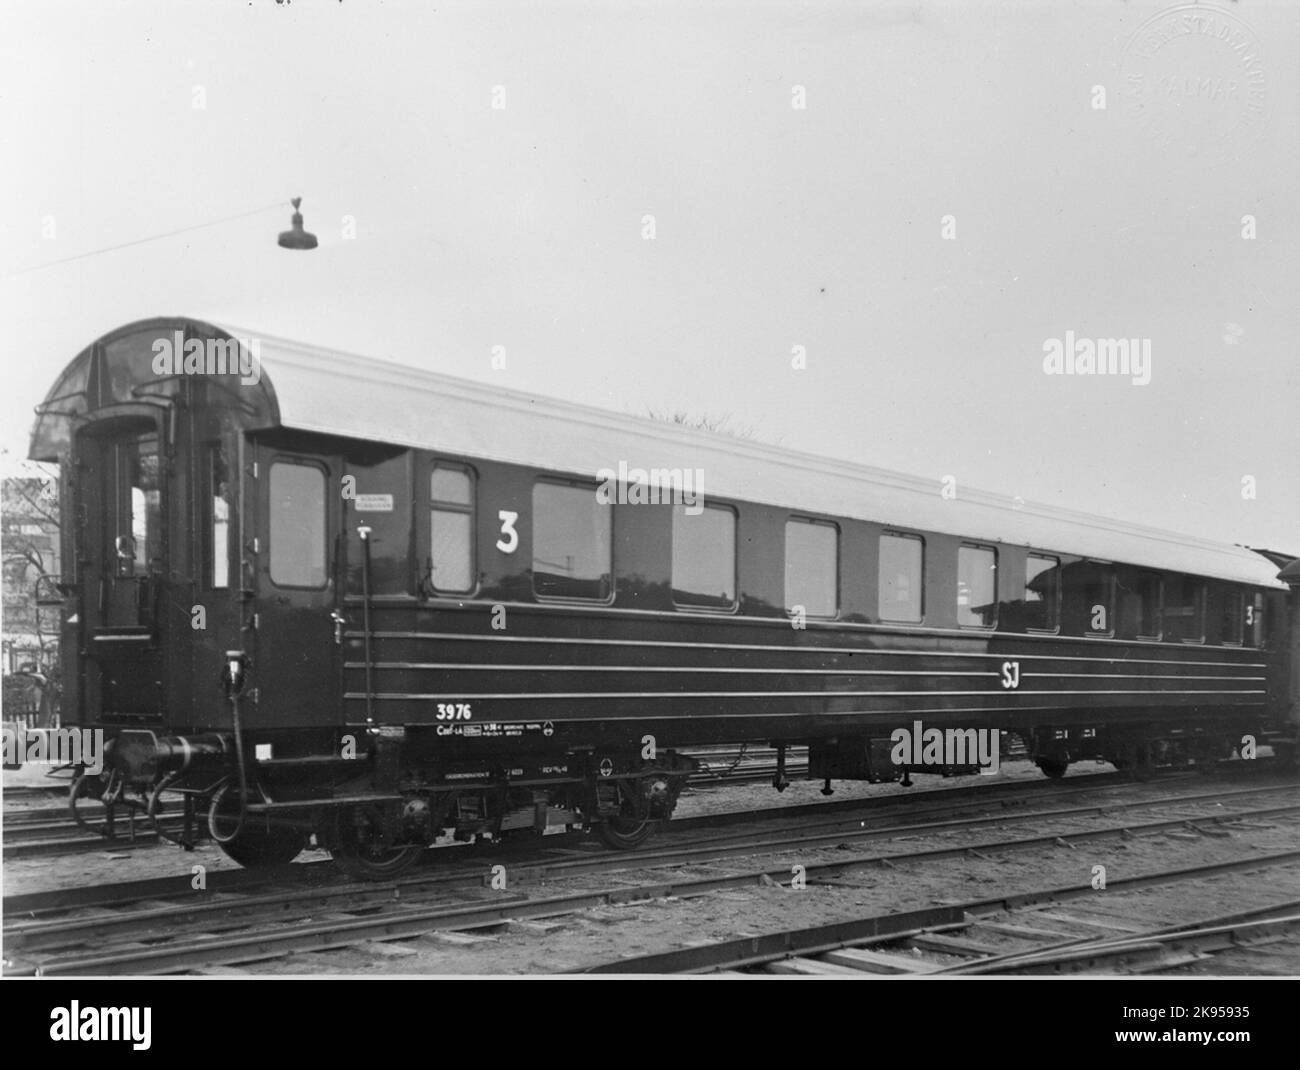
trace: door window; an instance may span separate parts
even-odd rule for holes
[[[109,526],[112,540],[111,555],[115,560],[117,576],[124,577],[148,574],[151,562],[161,558],[161,492],[158,441],[155,433],[117,442],[114,447],[113,485],[109,500],[116,522]]]
[[[326,522],[325,473],[317,466],[298,462],[276,461],[270,466],[269,497],[270,578],[277,586],[321,588],[326,585]]]

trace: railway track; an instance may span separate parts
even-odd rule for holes
[[[346,885],[266,891],[233,900],[135,910],[113,918],[47,918],[12,922],[11,904],[6,902],[5,947],[12,959],[8,972],[76,973],[169,972],[269,958],[304,950],[349,946],[359,941],[398,939],[434,930],[485,928],[516,920],[556,916],[600,905],[674,896],[688,897],[790,877],[788,864],[706,878],[681,874],[624,887],[557,896],[530,897],[482,888],[486,866],[480,861],[468,872],[443,872],[380,885]],[[825,881],[864,868],[963,855],[974,848],[983,851],[1041,849],[1061,844],[1063,838],[1080,843],[1115,837],[1138,837],[1187,826],[1202,827],[1300,812],[1290,785],[1195,793],[1158,799],[1140,798],[1094,806],[973,819],[954,816],[945,821],[828,832],[844,844],[969,828],[975,823],[1056,821],[1118,809],[1173,807],[1241,800],[1275,791],[1290,797],[1273,805],[1190,818],[1184,814],[1160,819],[944,847],[849,856],[805,865],[808,881]],[[508,864],[512,887],[544,880],[642,870],[651,872],[711,864],[736,856],[813,850],[807,835],[766,840],[714,837],[713,842],[685,843],[653,852],[566,856]],[[324,912],[319,920],[295,923],[284,920]],[[78,946],[102,948],[92,955],[77,951]]]
[[[959,787],[926,789],[904,796],[879,796],[741,811],[725,811],[672,820],[661,835],[676,837],[692,832],[751,824],[813,829],[857,822],[863,815],[885,817],[896,813],[901,817],[918,819],[974,807],[994,805],[1013,809],[1034,799],[1068,799],[1125,783],[1118,774],[1102,772],[1060,783],[1041,781],[1026,783],[979,783]],[[2,903],[5,915],[34,917],[74,909],[120,906],[133,900],[173,897],[178,894],[177,879],[169,877],[7,896]],[[217,870],[207,875],[214,890],[245,889],[264,884],[299,880],[307,882],[331,879],[337,874],[332,862],[324,857],[266,870]],[[543,857],[553,849],[594,847],[584,833],[546,837],[542,847],[534,840],[483,846],[494,857]],[[463,852],[474,849],[471,844],[426,851],[425,865],[444,867],[449,863],[447,851]],[[97,838],[91,841],[97,851],[111,850],[114,842]],[[644,857],[646,850],[630,856],[613,855],[609,857]],[[188,893],[198,897],[206,893],[190,889]]]
[[[820,926],[761,934],[653,955],[620,959],[576,972],[638,974],[758,972],[810,976],[890,975],[895,977],[1094,973],[1149,973],[1176,970],[1222,952],[1300,939],[1300,899],[1289,897],[1265,902],[1242,911],[1146,929],[1092,913],[1062,914],[1058,906],[1098,896],[1090,886],[1048,886],[1014,895],[983,898],[919,910],[867,916]],[[1236,882],[1238,893],[1249,898],[1261,873],[1274,875],[1272,894],[1294,888],[1300,850],[1189,867],[1155,870],[1111,883],[1108,894],[1122,897],[1157,885],[1196,882],[1226,875],[1253,878]]]
[[[71,823],[66,805],[40,808],[6,806],[4,825],[4,853],[11,858],[59,855],[126,849],[157,845],[160,839],[144,820],[132,823],[122,818],[120,834],[110,841],[98,836],[89,836]],[[775,752],[769,748],[713,748],[691,753],[703,761],[702,769],[690,777],[689,783],[694,789],[770,781],[777,771]],[[66,793],[69,787],[66,783],[47,787],[18,787],[4,789],[6,802],[32,803]],[[807,771],[806,748],[792,748],[785,771],[792,778],[801,778]]]
[[[5,810],[3,830],[3,848],[6,858],[16,858],[124,850],[156,845],[159,837],[144,820],[119,822],[120,834],[111,839],[86,834],[73,823],[66,806]]]
[[[955,787],[923,789],[904,795],[884,795],[738,811],[726,811],[673,819],[660,836],[675,836],[694,831],[757,823],[792,822],[799,828],[831,827],[865,814],[884,816],[895,812],[907,819],[946,812],[957,806],[990,804],[1012,809],[1033,799],[1070,798],[1129,783],[1120,773],[1100,772],[1070,778],[1067,782],[1048,781],[975,783]],[[167,897],[177,894],[175,878],[154,878],[87,888],[53,890],[5,897],[5,912],[32,913],[121,904],[133,898]],[[6,834],[5,853],[10,858],[92,851],[112,852],[130,841],[63,835],[49,841],[24,842],[20,822],[19,835],[11,845]],[[312,860],[305,857],[292,866],[276,867],[269,876],[276,881],[325,879],[334,869],[331,861],[324,857]],[[209,881],[231,882],[241,888],[262,882],[267,871],[219,870],[208,874]],[[523,851],[585,846],[592,849],[585,832],[546,836],[546,848],[524,847]],[[466,844],[437,847],[426,853],[426,865],[445,865],[447,850],[464,851]],[[157,838],[142,828],[134,846],[157,846]],[[1239,771],[1235,765],[1225,765],[1220,773],[1230,777]],[[487,843],[487,850],[500,851],[501,843]],[[1163,784],[1173,783],[1178,778],[1170,777]]]
[[[72,824],[65,805],[42,807],[5,805],[2,850],[11,859],[137,849],[161,844],[158,837],[145,820],[118,819],[119,834],[112,839],[87,834]],[[769,765],[765,754],[772,754],[771,749],[717,748],[693,752],[705,762],[705,769],[693,777],[687,791],[770,780],[775,771],[775,760]],[[52,793],[66,792],[66,787],[4,790],[5,801],[31,801],[50,797]],[[861,805],[862,799],[805,805],[826,810]],[[1091,781],[1123,779],[1118,773],[1105,771],[1083,774]],[[1047,783],[1032,782],[1016,785],[1012,790],[1023,792],[1050,789]],[[1004,784],[942,790],[949,791],[989,791],[1009,787]],[[701,823],[701,818],[678,818],[669,823],[671,828],[688,827],[692,822]],[[1240,770],[1241,762],[1223,762],[1219,770]],[[765,816],[787,812],[789,807],[763,808]],[[800,766],[787,763],[787,773],[797,777]],[[1255,762],[1255,767],[1265,768],[1273,762],[1270,758]],[[927,789],[910,793],[908,799],[928,794]],[[749,766],[735,764],[738,758],[755,763]],[[704,823],[728,820],[724,817],[703,819]],[[1163,779],[1190,774],[1172,773]],[[1070,783],[1082,778],[1076,774]]]
[[[66,797],[70,787],[70,780],[51,778],[53,782],[47,785],[20,785],[4,786],[0,793],[6,802],[29,801],[39,801],[55,797]]]
[[[111,840],[86,834],[72,823],[64,805],[47,807],[5,806],[3,840],[5,856],[11,859],[109,851],[159,845],[159,839],[144,819],[133,822],[119,818],[119,834]],[[714,748],[693,753],[705,763],[705,768],[691,778],[688,790],[766,781],[775,774],[775,761],[764,756],[775,753],[769,748]],[[787,774],[798,778],[806,768],[806,760],[791,759],[787,764]],[[17,796],[24,801],[41,798],[51,792],[65,789],[37,789],[41,793]],[[852,800],[813,805],[831,807],[853,805]],[[687,818],[674,820],[671,826],[679,827],[696,819]],[[1115,775],[1095,772],[1091,777]],[[5,798],[10,799],[10,790],[5,790]]]
[[[1283,790],[1277,787],[1258,787],[1239,791],[1198,793],[1014,813],[959,817],[970,805],[941,807],[936,821],[868,825],[858,818],[816,819],[759,836],[751,832],[685,838],[670,846],[624,853],[556,848],[539,850],[526,847],[518,851],[475,852],[475,861],[451,863],[434,872],[384,883],[341,884],[303,894],[314,903],[352,899],[368,901],[406,896],[430,886],[481,883],[485,867],[508,862],[513,880],[532,883],[579,874],[683,866],[757,854],[871,842],[1035,820],[1056,820],[1104,815],[1123,810],[1242,799]],[[52,918],[71,909],[117,907],[177,893],[175,879],[134,887],[130,899],[105,900],[83,899],[74,905],[61,898],[52,903],[41,893],[4,901],[6,918]],[[213,891],[254,890],[258,885],[254,871],[237,870],[221,876],[248,878]],[[323,878],[329,867],[310,864],[281,868],[264,884],[278,884],[295,871],[312,870]],[[1249,811],[1255,817],[1300,810],[1300,804]],[[1183,827],[1186,817],[1141,826],[1150,829]],[[273,893],[268,903],[292,902],[293,893]],[[210,905],[193,908],[190,919],[214,912]],[[19,926],[5,931],[10,938],[32,931]],[[77,926],[58,922],[62,934],[72,933]],[[158,916],[180,917],[167,909]],[[922,857],[911,851],[906,857]]]

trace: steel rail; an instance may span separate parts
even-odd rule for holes
[[[535,881],[587,873],[661,868],[817,846],[817,841],[870,841],[994,824],[1103,814],[1111,810],[1168,806],[1281,789],[1256,788],[1224,793],[1209,793],[1072,808],[975,818],[953,818],[946,821],[843,830],[824,835],[755,839],[752,834],[694,841],[671,848],[623,853],[605,853],[583,858],[527,858],[511,865],[512,878]],[[101,918],[42,921],[24,918],[5,927],[4,936],[8,946],[35,948],[96,939],[122,930],[124,925],[147,934],[151,924],[192,924],[210,916],[228,914],[235,905],[242,911],[257,907],[309,909],[340,900],[355,904],[384,903],[405,894],[408,899],[429,886],[482,882],[484,864],[509,860],[508,855],[496,854],[490,859],[439,873],[408,876],[387,883],[348,883],[324,889],[291,890],[247,896],[235,904],[226,901],[148,908],[109,922]],[[1019,838],[1001,844],[1026,845],[1086,835],[1110,835],[1195,826],[1197,821],[1215,824],[1300,810],[1300,804],[1212,815],[1175,818],[1076,833],[1056,832],[1028,840]],[[894,863],[921,856],[927,852],[906,852],[887,857]],[[247,924],[242,915],[232,924]],[[995,849],[981,843],[979,849]]]
[[[654,899],[669,896],[688,897],[790,875],[787,867],[768,867],[759,870],[717,877],[674,880],[609,891],[519,900],[505,905],[496,900],[469,907],[462,904],[419,908],[389,897],[397,913],[350,921],[292,925],[258,934],[220,938],[205,935],[150,948],[126,947],[83,958],[57,958],[27,967],[16,963],[13,972],[34,974],[129,973],[139,967],[164,972],[272,957],[271,948],[282,947],[281,955],[299,950],[346,946],[364,939],[395,939],[436,929],[485,927],[516,917],[556,916],[607,903]],[[969,850],[996,850],[1056,844],[1067,837],[1081,841],[1123,835],[1146,826],[1118,826],[1107,829],[1068,834],[1057,833],[1023,839],[873,856],[857,856],[828,863],[809,863],[804,870],[808,877],[836,875],[874,863],[914,861],[966,854]],[[1111,881],[1112,887],[1135,886],[1135,882],[1179,879],[1242,868],[1263,868],[1300,860],[1300,850]],[[974,901],[986,904],[1035,901],[1030,894]],[[1154,823],[1157,828],[1189,826],[1188,817]],[[245,929],[253,919],[233,917],[229,923]],[[1271,808],[1267,812],[1300,811],[1299,805]],[[1091,887],[1067,891],[1095,894]],[[1200,819],[1220,821],[1230,816]],[[189,913],[192,908],[179,908],[178,913]],[[221,909],[239,905],[221,903]]]
[[[886,914],[793,930],[781,931],[666,952],[626,958],[566,972],[598,974],[635,974],[694,973],[740,969],[798,955],[806,956],[928,932],[969,927],[968,916],[977,916],[1098,895],[1089,884],[1047,887],[1019,893],[970,900],[936,909],[934,924],[921,920],[915,923],[915,931],[882,935],[880,931],[890,920],[908,915]],[[1300,849],[1249,858],[1176,869],[1161,870],[1109,881],[1107,891],[1134,889],[1208,877],[1230,872],[1245,872],[1300,863]],[[922,920],[928,912],[912,912]]]
[[[1266,936],[1300,931],[1300,899],[1250,910],[1119,937],[1085,937],[1024,952],[1012,952],[938,968],[926,974],[950,976],[1016,972],[1059,972],[1059,967],[1088,968],[1106,959],[1122,958],[1135,951],[1146,951],[1154,946],[1163,949],[1174,947],[1210,952],[1236,946],[1236,938],[1244,933]],[[1155,967],[1166,965],[1157,960]]]

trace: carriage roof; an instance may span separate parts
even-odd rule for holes
[[[506,462],[594,479],[603,468],[702,470],[704,495],[773,505],[811,514],[868,520],[902,528],[942,533],[1277,588],[1277,565],[1249,549],[960,486],[955,500],[942,497],[939,479],[928,479],[467,380],[408,366],[232,328],[225,331],[193,320],[164,319],[133,324],[107,335],[78,356],[53,388],[33,433],[32,459],[53,461],[67,432],[59,433],[58,416],[78,404],[59,400],[60,389],[79,381],[78,362],[90,363],[109,341],[188,326],[199,335],[256,341],[262,372],[261,383],[238,389],[257,395],[249,399],[250,427],[278,427],[418,448],[466,458]],[[154,376],[148,360],[137,359],[143,383]]]

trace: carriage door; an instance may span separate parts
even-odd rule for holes
[[[159,714],[163,705],[163,639],[159,616],[163,603],[167,555],[165,523],[164,465],[157,423],[147,418],[113,423],[111,430],[87,429],[79,438],[79,461],[85,476],[79,511],[79,553],[83,560],[82,611],[88,639],[88,654],[98,669],[99,707],[109,721],[116,714],[132,719]],[[88,694],[94,694],[94,680],[87,680]]]
[[[339,645],[335,643],[336,577],[339,504],[338,459],[260,446],[256,452],[256,477],[251,481],[256,497],[256,591],[257,617],[252,680],[256,688],[256,724],[269,727],[338,725],[341,709]]]

